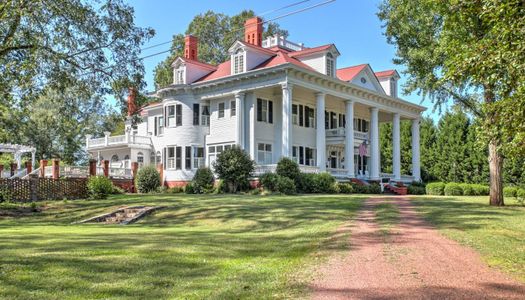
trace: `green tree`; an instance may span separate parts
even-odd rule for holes
[[[475,116],[480,118],[487,138],[490,181],[490,205],[504,205],[503,196],[502,167],[503,161],[502,148],[507,132],[500,129],[501,116],[495,108],[517,94],[523,96],[525,77],[525,46],[524,42],[525,14],[523,2],[518,0],[506,1],[478,0],[469,1],[449,0],[445,1],[431,0],[384,0],[380,7],[379,18],[383,21],[388,42],[397,46],[397,55],[393,62],[406,66],[406,73],[409,77],[404,88],[405,92],[412,92],[417,90],[430,99],[438,107],[452,100],[471,112]]]
[[[248,186],[249,182],[248,181],[252,176],[255,167],[255,163],[246,152],[237,146],[234,146],[225,150],[219,154],[216,160],[213,164],[213,168],[219,179],[221,179],[228,187],[229,191],[234,192],[234,193]]]
[[[195,16],[185,32],[185,35],[181,34],[174,35],[170,55],[163,61],[157,65],[154,71],[154,79],[156,88],[163,87],[173,83],[173,71],[171,67],[172,62],[178,57],[183,55],[184,47],[184,36],[190,34],[199,38],[199,43],[198,56],[199,60],[211,64],[218,64],[223,62],[228,59],[228,49],[235,41],[244,39],[244,22],[255,15],[252,10],[244,10],[238,14],[230,17],[224,14],[211,11]],[[288,32],[281,29],[278,24],[269,22],[265,25],[263,38],[276,34],[287,36]]]
[[[420,122],[420,156],[421,174],[423,182],[429,182],[437,179],[433,172],[433,165],[435,164],[436,160],[434,149],[436,141],[437,129],[432,119],[428,117],[423,117]]]

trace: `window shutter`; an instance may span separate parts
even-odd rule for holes
[[[165,171],[167,167],[166,164],[166,148],[163,148],[163,159],[162,157],[163,164],[163,168]]]
[[[303,105],[299,105],[299,126],[303,126],[304,122],[303,124],[304,116]]]
[[[330,125],[329,114],[326,110],[325,112],[325,129],[330,129],[329,126],[330,128],[329,123]]]
[[[158,117],[154,117],[154,136],[157,136],[158,132],[157,134],[158,118]]]
[[[196,103],[194,104],[193,105],[193,125],[199,125],[199,115],[200,105]]]
[[[167,127],[167,121],[168,117],[167,112],[167,107],[164,107],[164,117],[163,119],[164,123],[164,127]]]
[[[273,123],[273,101],[268,101],[268,121],[269,123]]]
[[[262,121],[262,100],[258,98],[257,101],[257,121]]]
[[[305,127],[310,127],[309,120],[310,112],[310,108],[307,106],[305,106]]]

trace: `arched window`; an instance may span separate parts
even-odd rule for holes
[[[335,61],[333,56],[330,52],[326,54],[326,75],[334,77],[335,65]]]
[[[129,155],[125,155],[124,160],[124,167],[125,169],[129,169],[130,167],[130,163],[129,159],[130,159]]]
[[[155,164],[155,152],[152,151],[150,154],[150,164],[153,164],[151,165]]]
[[[162,157],[161,159],[161,153],[162,152],[158,151],[156,153],[156,163],[158,164],[162,163],[161,162]]]
[[[119,159],[118,155],[113,155],[111,158],[111,162],[118,162],[119,160]]]
[[[129,155],[125,155],[124,160],[129,160],[130,159]]]

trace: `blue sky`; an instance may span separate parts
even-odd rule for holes
[[[307,47],[311,47],[331,43],[336,45],[341,54],[338,60],[338,68],[365,63],[369,63],[374,71],[378,71],[395,68],[401,72],[402,67],[394,65],[392,61],[395,55],[395,48],[387,43],[381,27],[381,23],[376,15],[380,1],[376,0],[357,1],[353,0],[338,0],[334,2],[277,20],[281,27],[289,31],[289,40],[304,43]],[[135,8],[136,25],[146,27],[151,27],[155,29],[157,35],[144,46],[170,41],[173,34],[183,33],[195,15],[211,10],[231,15],[235,15],[244,9],[252,9],[258,15],[292,3],[298,2],[298,0],[232,1],[178,1],[166,1],[131,0],[127,2]],[[153,90],[153,71],[156,65],[168,55],[163,54],[144,60],[148,90]],[[264,15],[264,19],[271,19],[283,14],[319,3],[325,0],[313,0],[285,10]],[[169,49],[170,45],[168,44],[144,51],[143,56]],[[420,105],[421,97],[414,93],[400,97]],[[421,104],[429,108],[425,114],[430,114],[433,105],[427,100]],[[405,76],[401,74],[401,85]]]

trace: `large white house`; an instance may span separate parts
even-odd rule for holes
[[[110,160],[111,168],[129,169],[131,161],[141,165],[162,164],[164,180],[168,186],[180,185],[190,180],[198,167],[211,166],[217,155],[232,145],[241,146],[257,163],[257,173],[273,170],[280,157],[289,157],[296,161],[305,172],[329,172],[341,179],[356,178],[375,181],[387,177],[394,181],[420,181],[419,119],[425,108],[399,98],[397,94],[399,74],[394,70],[374,72],[368,64],[339,68],[337,60],[340,54],[334,44],[310,48],[291,42],[280,36],[275,36],[262,40],[262,19],[255,17],[245,23],[245,41],[236,41],[228,50],[230,59],[216,66],[198,61],[198,38],[188,35],[185,40],[185,54],[173,62],[173,84],[155,91],[155,95],[159,101],[140,108],[141,123],[133,128],[128,121],[125,136],[86,137],[86,147],[91,156],[100,160]],[[381,174],[380,169],[379,122],[393,122],[393,174]],[[412,174],[401,175],[400,161],[400,124],[401,120],[410,120],[412,124]],[[134,98],[132,94],[129,103],[132,109]]]

